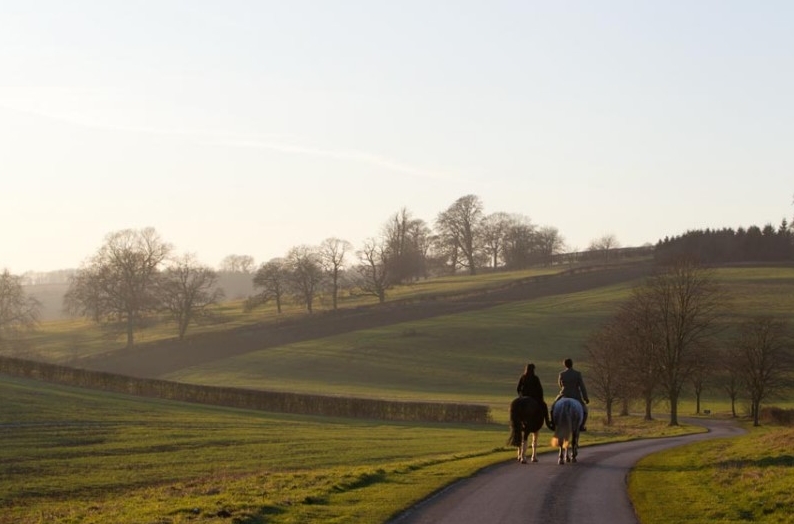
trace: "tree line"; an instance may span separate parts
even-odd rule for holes
[[[219,284],[220,275],[234,275],[249,280],[254,292],[246,297],[244,308],[249,310],[272,302],[280,314],[285,301],[297,302],[312,314],[317,297],[328,298],[333,309],[337,309],[340,293],[374,296],[382,304],[392,287],[436,275],[462,272],[473,276],[484,268],[511,270],[523,269],[534,265],[558,263],[566,256],[564,239],[554,227],[537,227],[524,215],[500,212],[485,214],[482,200],[477,195],[464,195],[437,215],[433,227],[404,208],[390,216],[377,235],[369,238],[356,251],[349,241],[333,237],[325,240],[318,246],[299,245],[257,267],[253,258],[247,255],[229,255],[222,261],[220,272],[200,263],[191,255],[177,255],[153,228],[119,231],[108,234],[98,251],[79,268],[68,273],[68,289],[64,298],[64,310],[70,314],[91,318],[112,333],[126,336],[127,344],[132,346],[136,331],[163,315],[175,324],[179,338],[183,338],[191,325],[214,320],[213,309],[225,295]],[[0,290],[0,344],[6,344],[37,323],[39,305],[20,290],[21,279],[7,274]],[[657,248],[661,261],[693,249],[691,239],[717,237],[711,233],[700,235],[693,233],[660,242]],[[615,235],[608,234],[591,242],[587,252],[605,262],[622,251]],[[749,228],[741,238],[760,238],[766,242],[786,240],[791,251],[791,232],[784,222],[778,230]],[[748,242],[766,254],[766,243]],[[699,257],[705,249],[696,249]]]
[[[244,307],[250,310],[266,303],[274,303],[279,313],[286,299],[299,303],[311,314],[318,296],[330,297],[331,306],[336,310],[341,289],[352,295],[374,295],[382,303],[393,286],[437,274],[464,271],[472,276],[484,267],[518,269],[537,263],[551,263],[552,257],[564,251],[564,241],[554,227],[536,227],[526,216],[498,212],[486,216],[482,201],[476,195],[465,195],[438,214],[433,228],[404,208],[392,215],[382,227],[379,234],[368,239],[355,251],[349,241],[330,237],[317,246],[301,245],[293,247],[282,257],[273,258],[256,267],[253,258],[247,255],[229,255],[222,261],[220,272],[200,263],[192,254],[179,255],[153,228],[121,230],[108,234],[99,249],[76,270],[58,272],[57,276],[69,279],[62,306],[67,313],[92,319],[112,334],[125,336],[128,347],[134,344],[135,332],[163,315],[175,324],[179,339],[184,337],[190,325],[213,320],[213,309],[225,296],[218,284],[221,273],[240,275],[250,279],[254,293],[246,298]],[[0,304],[10,303],[7,314],[0,311],[0,344],[9,344],[23,330],[33,328],[38,321],[38,302],[24,295],[21,278],[6,273]],[[26,279],[47,283],[47,277],[28,274]]]
[[[695,257],[705,263],[758,262],[776,262],[794,259],[794,232],[785,219],[776,229],[770,223],[761,228],[756,226],[734,229],[728,228],[718,229],[694,230],[678,236],[665,238],[656,245],[655,252],[656,259],[661,262],[671,261],[684,255]]]
[[[696,412],[700,414],[700,398],[708,384],[717,384],[730,399],[733,415],[736,416],[736,402],[741,395],[749,400],[754,424],[758,426],[761,404],[782,394],[794,385],[794,341],[785,320],[767,316],[748,319],[733,326],[725,322],[728,298],[711,271],[691,258],[681,258],[661,267],[655,274],[633,289],[630,296],[606,324],[591,334],[585,344],[590,370],[589,384],[592,395],[604,403],[608,425],[612,422],[613,410],[619,405],[627,415],[629,402],[642,400],[646,420],[651,420],[654,402],[664,398],[670,406],[670,425],[678,425],[678,402],[685,387],[691,387],[696,399]]]

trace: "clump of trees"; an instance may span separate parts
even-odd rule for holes
[[[794,359],[792,352],[794,341],[788,331],[788,326],[785,321],[768,316],[759,316],[739,324],[738,331],[733,340],[732,347],[728,352],[724,371],[730,378],[743,386],[749,397],[751,414],[755,426],[759,426],[759,417],[762,402],[777,397],[793,385]]]
[[[189,325],[208,317],[210,306],[217,303],[223,295],[215,287],[217,278],[214,271],[200,264],[191,256],[170,259],[173,249],[152,227],[139,230],[127,229],[109,234],[100,248],[71,278],[64,299],[64,308],[69,314],[91,318],[115,336],[125,334],[128,348],[133,345],[135,332],[149,323],[154,316],[164,313],[176,323],[179,337],[183,337]]]
[[[274,301],[279,312],[285,300],[293,300],[304,305],[310,313],[316,292],[330,297],[333,309],[337,309],[339,292],[345,290],[352,295],[368,295],[376,297],[380,303],[385,302],[388,290],[399,284],[407,284],[433,275],[463,272],[472,275],[485,268],[522,269],[539,264],[551,264],[554,258],[565,250],[564,240],[554,227],[535,227],[526,216],[501,212],[485,215],[482,200],[477,195],[464,195],[437,215],[433,229],[427,222],[414,216],[408,208],[403,208],[389,217],[382,227],[379,235],[365,240],[360,248],[354,251],[350,242],[336,238],[328,238],[319,246],[301,246],[294,248],[284,257],[273,258],[259,267],[253,279],[254,286],[258,292],[248,298],[245,307],[249,309]]]
[[[766,317],[747,320],[737,327],[737,335],[728,342],[729,349],[718,351],[725,342],[724,331],[729,328],[724,321],[727,298],[710,270],[691,259],[680,259],[665,267],[633,289],[630,297],[607,324],[591,335],[585,345],[590,364],[591,394],[605,403],[607,414],[607,423],[611,423],[615,402],[642,399],[645,409],[645,418],[650,420],[652,405],[656,400],[665,399],[670,406],[670,425],[678,425],[678,403],[685,386],[691,386],[696,396],[696,412],[700,412],[700,396],[709,381],[719,375],[721,384],[733,402],[742,392],[748,396],[756,425],[761,402],[791,387],[794,364],[792,357],[792,341],[784,321]]]
[[[12,274],[5,268],[0,275],[0,349],[17,349],[22,343],[21,335],[36,328],[39,322],[41,305],[39,301],[33,297],[27,296],[23,289],[22,278]]]

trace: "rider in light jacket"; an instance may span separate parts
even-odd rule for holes
[[[581,403],[583,410],[583,418],[580,431],[587,431],[585,424],[588,417],[588,410],[586,406],[589,402],[589,398],[587,392],[581,373],[573,368],[573,364],[572,359],[566,358],[563,363],[566,369],[559,373],[558,382],[561,390],[554,402],[558,400],[559,398],[566,397],[576,399]],[[552,413],[553,411],[554,403],[552,403]]]

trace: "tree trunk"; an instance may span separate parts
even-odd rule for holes
[[[133,346],[134,340],[134,316],[128,314],[127,319],[127,326],[126,331],[127,337],[127,347],[129,348]]]
[[[679,426],[678,417],[678,394],[670,394],[670,419],[669,426]]]

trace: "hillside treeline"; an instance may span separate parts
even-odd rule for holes
[[[689,231],[682,235],[666,238],[658,243],[655,250],[656,261],[667,262],[687,255],[705,263],[768,262],[776,262],[794,260],[794,234],[784,219],[778,229],[769,224],[762,229],[756,226],[734,229],[729,228],[698,230]]]

